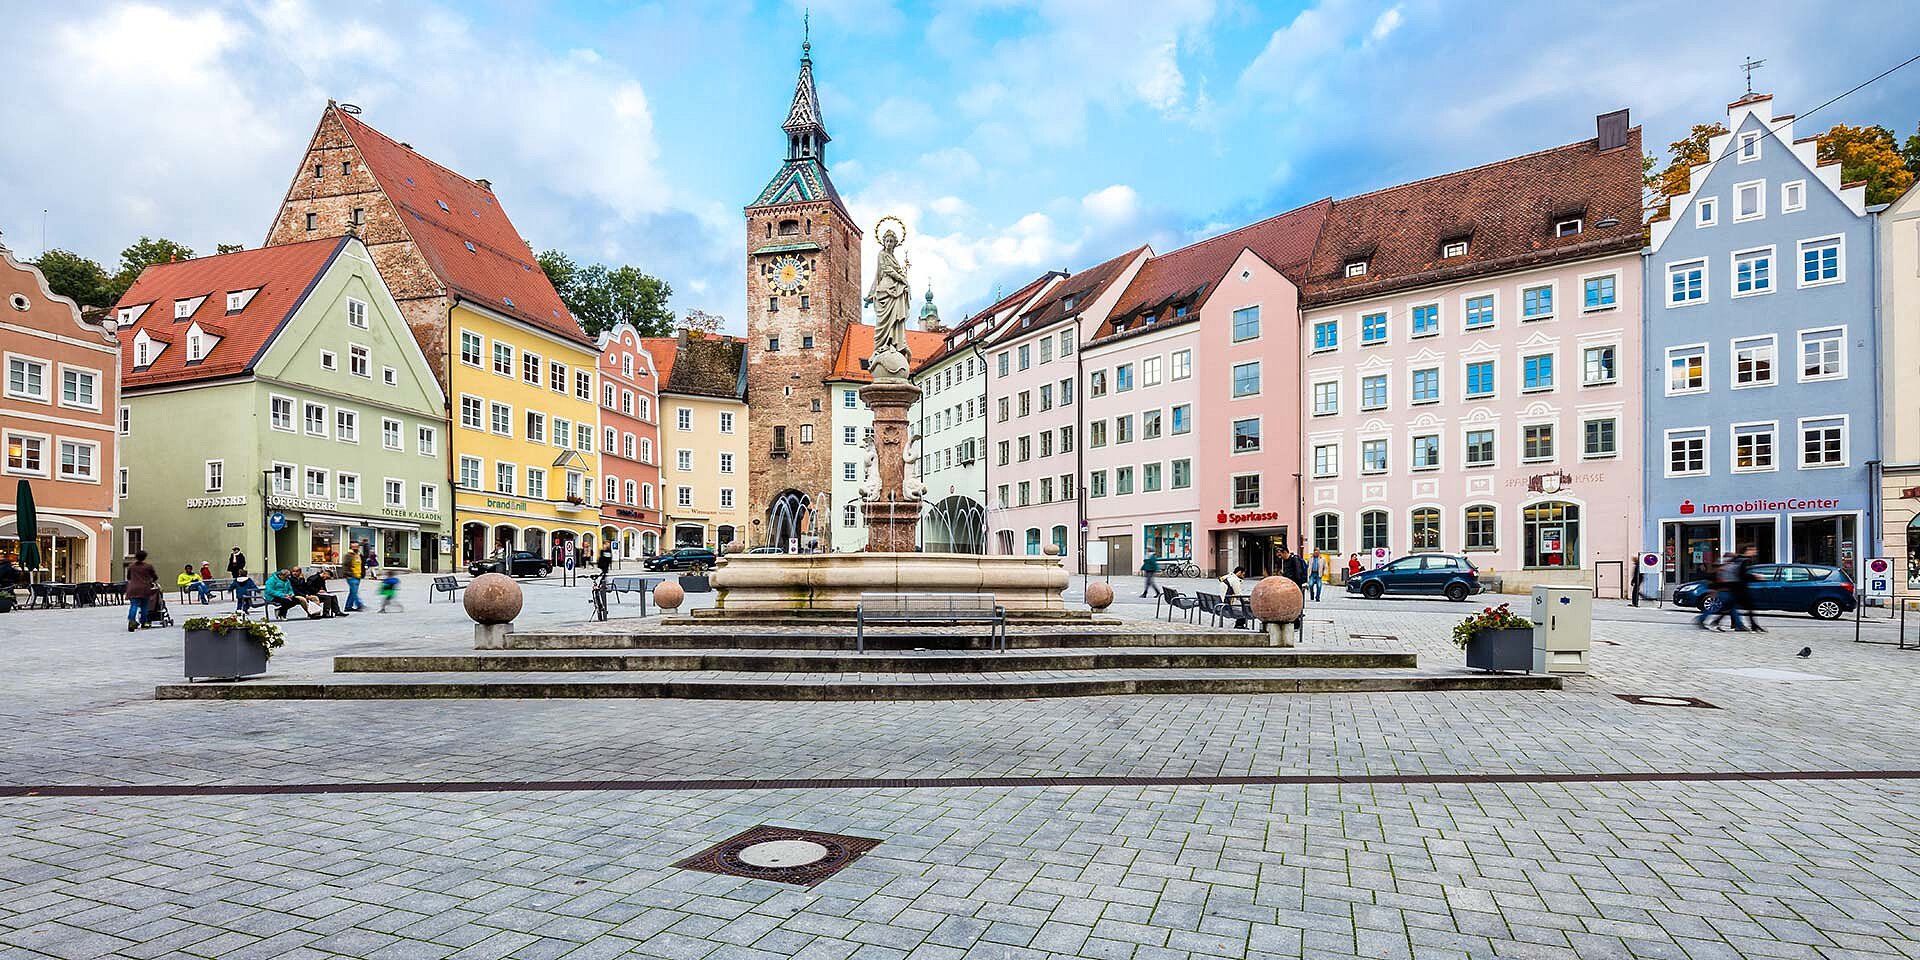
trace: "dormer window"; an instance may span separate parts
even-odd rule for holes
[[[201,333],[190,333],[188,337],[187,352],[188,361],[196,361],[204,357],[204,339]]]
[[[1188,311],[1188,307],[1183,304],[1175,307],[1174,312],[1174,317],[1184,317]]]
[[[1448,241],[1442,248],[1442,258],[1451,258],[1465,256],[1468,251],[1468,243],[1464,240]]]
[[[226,312],[230,314],[243,310],[257,293],[260,288],[252,288],[247,290],[231,291],[227,294],[226,305]]]
[[[175,319],[180,319],[188,317],[193,313],[195,302],[191,300],[176,300],[174,315]]]
[[[1344,270],[1344,276],[1348,278],[1362,277],[1366,275],[1368,268],[1368,261],[1363,259],[1346,262]]]
[[[135,352],[136,366],[148,366],[151,361],[151,344],[143,338],[135,343]]]
[[[1063,309],[1067,311],[1073,310],[1076,304],[1077,299],[1077,295],[1068,295],[1063,300]]]
[[[1582,232],[1584,225],[1583,219],[1578,218],[1573,218],[1557,221],[1554,230],[1555,237],[1560,238],[1575,236]]]

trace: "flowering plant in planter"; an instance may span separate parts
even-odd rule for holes
[[[205,631],[222,634],[238,631],[246,634],[263,648],[269,659],[274,650],[285,644],[285,637],[280,628],[270,623],[248,619],[237,614],[230,614],[225,616],[188,618],[182,625],[185,631]]]
[[[1497,606],[1486,606],[1481,612],[1465,618],[1452,629],[1452,642],[1460,649],[1466,649],[1476,633],[1484,631],[1511,629],[1533,630],[1534,625],[1530,620],[1513,613],[1508,603],[1502,603]]]

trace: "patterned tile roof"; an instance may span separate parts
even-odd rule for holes
[[[978,329],[991,326],[1002,313],[1026,303],[1050,280],[1067,277],[1064,271],[1048,271],[995,302],[963,319],[961,323],[944,332],[942,345],[922,361],[916,358],[916,369],[933,363],[991,333],[991,329]]]
[[[185,383],[234,376],[251,370],[346,244],[356,241],[349,237],[335,237],[148,266],[114,309],[145,307],[136,320],[120,328],[121,384],[127,388]],[[186,332],[197,321],[204,332],[219,337],[198,362],[186,359]],[[135,367],[135,342],[140,333],[169,345],[145,367]],[[257,290],[238,311],[227,311],[227,293]],[[175,318],[175,302],[202,298],[189,316]]]

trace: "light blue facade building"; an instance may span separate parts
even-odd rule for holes
[[[1668,587],[1704,576],[1723,553],[1755,546],[1762,561],[1841,565],[1858,579],[1860,561],[1877,554],[1880,446],[1875,227],[1861,186],[1842,186],[1840,164],[1819,165],[1813,139],[1795,143],[1792,117],[1773,117],[1771,97],[1751,94],[1729,106],[1728,133],[1711,141],[1708,162],[1693,168],[1688,192],[1673,199],[1669,218],[1654,224],[1645,261],[1645,549],[1664,554]]]

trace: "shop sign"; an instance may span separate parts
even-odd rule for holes
[[[485,505],[489,508],[523,512],[528,509],[527,501],[509,500],[504,500],[492,498],[486,498]]]
[[[399,508],[384,507],[380,510],[383,516],[403,519],[437,523],[442,519],[441,515],[434,512],[407,510]]]
[[[644,512],[628,508],[620,507],[613,510],[614,515],[625,518],[644,520],[646,516]]]
[[[268,506],[278,509],[288,509],[302,511],[329,511],[335,509],[335,505],[333,501],[280,496],[271,496],[267,498]]]
[[[1217,515],[1216,520],[1217,524],[1230,524],[1268,522],[1280,520],[1280,514],[1274,511],[1264,512],[1238,513],[1230,513],[1222,509]]]
[[[1839,508],[1842,502],[1838,499],[1822,498],[1801,499],[1796,498],[1780,500],[1755,499],[1735,502],[1697,504],[1690,499],[1682,501],[1678,509],[1679,515],[1688,516],[1703,514],[1748,514],[1783,511],[1827,510]]]
[[[187,498],[184,506],[188,509],[235,506],[245,506],[248,498],[244,496],[221,496],[215,497]]]

